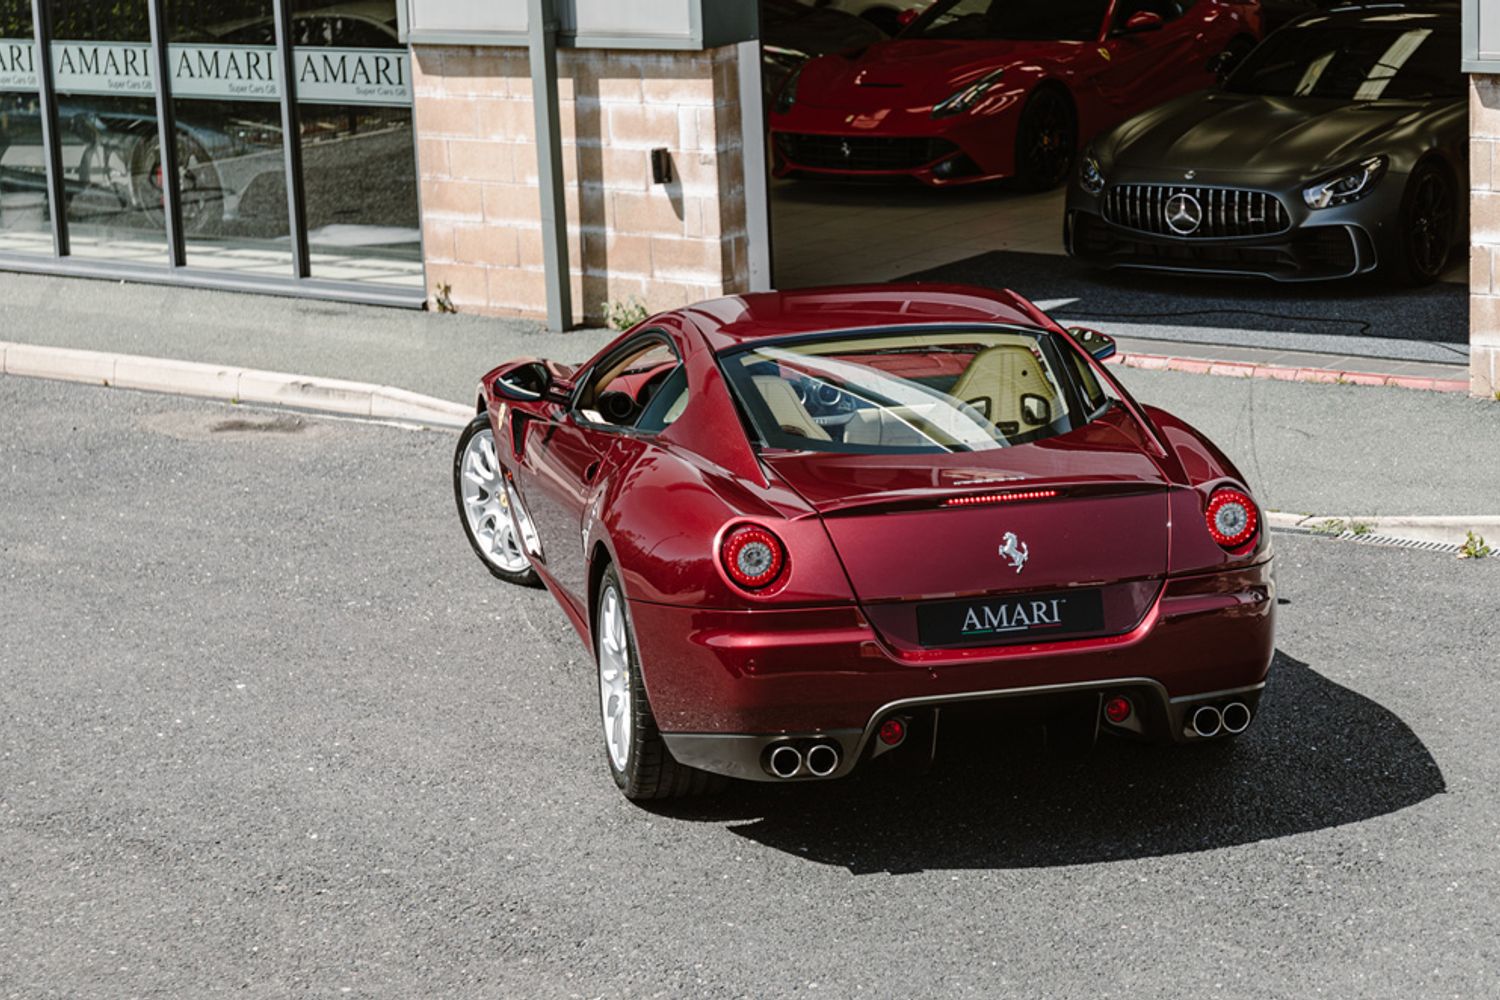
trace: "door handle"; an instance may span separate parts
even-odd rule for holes
[[[585,484],[591,484],[598,472],[600,467],[600,461],[595,461],[588,464],[585,468],[583,474],[583,480]]]

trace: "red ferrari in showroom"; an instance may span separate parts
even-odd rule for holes
[[[1214,84],[1223,68],[1250,50],[1261,35],[1260,0],[936,0],[895,38],[846,53],[812,58],[788,79],[772,106],[771,122],[777,176],[838,179],[914,178],[934,187],[1010,178],[1031,189],[1050,189],[1065,180],[1081,141],[1159,103]]]
[[[482,377],[478,414],[459,439],[453,470],[459,516],[475,552],[497,578],[549,588],[596,662],[605,758],[616,783],[632,799],[707,792],[725,777],[785,783],[839,778],[877,757],[927,762],[944,712],[993,714],[1012,726],[1039,724],[1064,747],[1091,746],[1100,734],[1164,743],[1212,743],[1250,727],[1272,659],[1275,600],[1270,542],[1244,478],[1209,440],[1170,413],[1139,405],[1102,364],[1114,342],[1094,331],[1064,328],[1011,292],[919,284],[757,294],[711,301],[646,319],[578,368],[533,359],[513,360]]]

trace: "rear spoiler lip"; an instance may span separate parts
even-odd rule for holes
[[[882,493],[812,505],[820,516],[828,518],[928,511],[981,509],[987,507],[1031,506],[1075,499],[1167,493],[1179,487],[1164,478],[1159,481],[1105,481],[1098,480],[1030,481],[991,485],[969,489],[931,489]],[[992,495],[997,499],[991,504],[976,502],[959,506],[945,506],[946,500],[984,497]],[[1025,497],[1028,492],[1055,489],[1057,496],[1039,498]],[[1014,500],[1005,500],[1006,494],[1022,494]]]

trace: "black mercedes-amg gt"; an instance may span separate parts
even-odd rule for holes
[[[1221,88],[1169,101],[1098,136],[1082,156],[1068,194],[1064,237],[1069,254],[1103,266],[1264,276],[1285,281],[1332,279],[1379,270],[1396,280],[1417,285],[1435,280],[1448,265],[1455,242],[1467,229],[1467,97],[1460,65],[1460,21],[1458,5],[1384,2],[1342,7],[1302,17],[1268,37],[1229,72]]]

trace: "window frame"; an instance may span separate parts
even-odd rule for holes
[[[596,374],[608,371],[610,366],[631,356],[645,353],[646,345],[664,344],[676,360],[675,368],[669,370],[668,379],[674,371],[686,369],[684,356],[671,334],[659,327],[653,327],[631,337],[606,354],[592,361],[576,380],[566,410],[578,426],[598,430],[644,437],[657,437],[671,424],[657,430],[640,429],[635,423],[627,426],[603,421],[593,421],[584,416],[583,400],[585,393],[596,389]],[[647,410],[643,406],[636,418],[637,423]],[[691,384],[683,390],[691,394]]]

